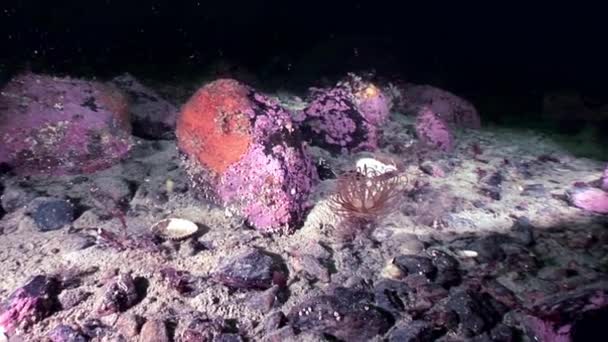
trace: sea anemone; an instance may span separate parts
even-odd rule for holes
[[[339,176],[337,180],[337,185],[335,193],[330,200],[330,205],[334,212],[343,219],[340,229],[343,233],[350,234],[373,227],[376,222],[387,215],[396,208],[401,193],[400,186],[402,177],[394,171],[382,173],[364,166],[362,169],[347,172]]]

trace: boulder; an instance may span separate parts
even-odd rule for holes
[[[99,82],[26,73],[12,79],[0,92],[0,143],[3,147],[0,151],[0,164],[4,163],[12,167],[15,172],[22,175],[43,174],[55,175],[85,173],[93,172],[113,165],[127,154],[132,144],[127,99],[120,91],[113,87]]]

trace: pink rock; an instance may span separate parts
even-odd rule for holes
[[[447,91],[428,85],[409,85],[403,89],[403,95],[402,106],[405,112],[412,113],[419,115],[426,108],[430,109],[440,118],[450,126],[479,129],[481,125],[479,114],[473,105],[469,102]]]
[[[585,187],[576,187],[568,192],[568,199],[572,205],[587,211],[603,214],[608,214],[608,192],[602,190],[597,188]]]
[[[416,132],[420,140],[424,143],[438,148],[444,151],[451,151],[454,147],[452,134],[447,124],[431,109],[425,106],[419,113],[415,125]]]
[[[128,95],[130,100],[130,111],[134,134],[143,138],[162,139],[173,138],[178,110],[175,106],[164,99],[153,90],[145,86],[128,73],[112,79],[112,83]]]
[[[5,163],[12,167],[16,173],[24,175],[39,174],[49,174],[54,175],[92,172],[111,166],[127,154],[131,145],[131,140],[127,101],[120,91],[110,86],[97,82],[27,73],[13,78],[0,92],[0,164]]]
[[[383,91],[372,83],[355,74],[349,73],[346,78],[333,87],[326,89],[312,88],[310,102],[300,115],[295,121],[299,122],[305,135],[312,144],[318,145],[335,153],[377,149],[379,137],[384,124],[388,120],[391,101]]]
[[[56,305],[57,299],[57,295],[60,290],[60,285],[58,280],[54,278],[40,275],[33,278],[24,286],[14,291],[13,293],[0,308],[0,336],[4,333],[10,335],[20,328],[25,328],[49,316]]]

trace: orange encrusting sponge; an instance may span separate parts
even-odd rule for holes
[[[250,115],[251,105],[247,96],[249,92],[247,88],[234,80],[224,79],[210,83],[202,88],[183,106],[177,122],[177,128],[178,144],[181,151],[185,153],[191,158],[195,158],[207,168],[221,175],[231,164],[238,161],[247,151],[252,139],[251,132]]]

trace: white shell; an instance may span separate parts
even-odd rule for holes
[[[372,158],[360,158],[356,163],[356,168],[363,171],[364,167],[368,170],[374,171],[376,175],[380,175],[386,173],[386,172],[397,171],[397,168],[393,165],[386,164]]]
[[[187,238],[193,235],[198,231],[198,227],[195,223],[191,221],[186,219],[176,218],[167,218],[169,219],[164,219],[158,222],[151,227],[153,233],[166,239],[175,240],[179,240]]]

